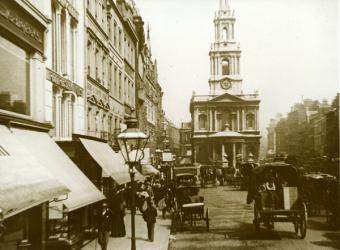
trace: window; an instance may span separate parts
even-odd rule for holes
[[[222,75],[229,75],[229,64],[228,60],[223,60],[222,63]]]
[[[228,32],[227,28],[224,28],[222,31],[222,37],[223,41],[227,41],[228,37]]]
[[[206,129],[207,127],[207,116],[204,114],[200,114],[199,117],[199,129]]]
[[[92,75],[91,73],[91,69],[92,55],[91,57],[92,51],[92,45],[91,41],[88,41],[87,46],[87,74],[91,76]]]
[[[117,24],[114,20],[114,26],[113,39],[114,47],[117,48]]]
[[[109,74],[108,79],[109,77],[108,82],[108,88],[111,94],[113,93],[113,89],[112,85],[113,87],[112,80],[112,63],[110,60],[108,71],[108,76]]]
[[[114,77],[113,82],[114,80],[114,86],[113,93],[116,98],[117,96],[118,91],[117,88],[117,83],[118,77],[117,72],[117,68],[115,65],[114,70],[114,74],[113,79]]]
[[[30,96],[29,71],[29,62],[28,55],[25,50],[24,50],[8,40],[2,37],[0,37],[0,83],[0,109],[22,114],[29,115],[30,113]]]
[[[119,86],[119,92],[118,90],[119,96],[120,101],[122,98],[122,72],[119,72],[119,81],[118,86],[119,84],[118,88]]]
[[[248,129],[253,129],[255,128],[254,124],[255,126],[255,117],[253,113],[250,113],[246,115],[247,130]]]
[[[73,21],[71,24],[70,33],[70,56],[71,70],[70,74],[71,80],[76,81],[76,70],[77,66],[76,57],[77,50],[76,45],[76,33],[77,35],[76,25]]]
[[[118,44],[118,48],[120,53],[122,53],[122,43],[121,45],[122,41],[122,33],[121,29],[119,29]]]

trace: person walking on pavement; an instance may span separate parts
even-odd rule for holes
[[[154,231],[156,220],[157,214],[157,210],[152,200],[153,199],[148,198],[147,203],[147,208],[144,212],[143,214],[143,218],[147,224],[148,236],[149,241],[153,242],[154,240]]]
[[[103,203],[102,211],[99,218],[98,240],[98,242],[100,245],[102,250],[106,250],[107,248],[108,243],[109,239],[110,223],[111,212],[106,203]]]

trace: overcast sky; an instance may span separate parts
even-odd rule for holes
[[[235,39],[240,42],[242,51],[241,58],[241,74],[243,78],[243,91],[248,92],[259,91],[261,100],[260,109],[260,125],[263,132],[271,117],[279,112],[285,115],[293,104],[305,98],[332,100],[339,90],[339,8],[337,0],[229,0],[230,7],[235,10],[236,23],[235,28]],[[198,94],[208,94],[209,90],[208,82],[210,70],[208,53],[214,37],[214,29],[213,22],[214,14],[219,5],[219,0],[134,0],[146,25],[150,24],[150,32],[153,57],[157,59],[158,63],[159,81],[164,91],[163,107],[167,116],[178,125],[183,121],[190,121],[189,103],[193,90]]]

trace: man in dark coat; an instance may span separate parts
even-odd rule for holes
[[[98,242],[103,250],[106,250],[107,248],[108,243],[109,239],[110,223],[111,212],[106,203],[103,203],[103,206],[102,211],[99,218],[99,223],[98,238]]]
[[[149,241],[153,242],[154,240],[154,231],[156,220],[157,214],[157,210],[151,199],[149,198],[147,201],[148,206],[146,210],[144,211],[143,215],[143,219],[146,221],[147,225],[148,233],[148,237]]]

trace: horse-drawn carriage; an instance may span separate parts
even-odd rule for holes
[[[302,197],[298,170],[291,165],[281,162],[275,162],[262,165],[253,169],[251,174],[247,200],[248,205],[254,200],[254,218],[253,222],[257,233],[260,229],[260,224],[263,223],[270,229],[274,229],[274,222],[293,222],[295,232],[297,235],[300,231],[300,237],[304,239],[307,229],[307,209]]]
[[[204,197],[198,195],[199,191],[199,187],[198,182],[194,175],[189,173],[181,173],[175,175],[174,192],[175,195],[174,200],[175,207],[174,218],[175,222],[179,222],[180,225],[184,225],[185,222],[189,222],[190,226],[196,225],[198,221],[202,220],[205,221],[206,230],[209,231],[209,212],[207,207],[205,210],[204,201]]]

